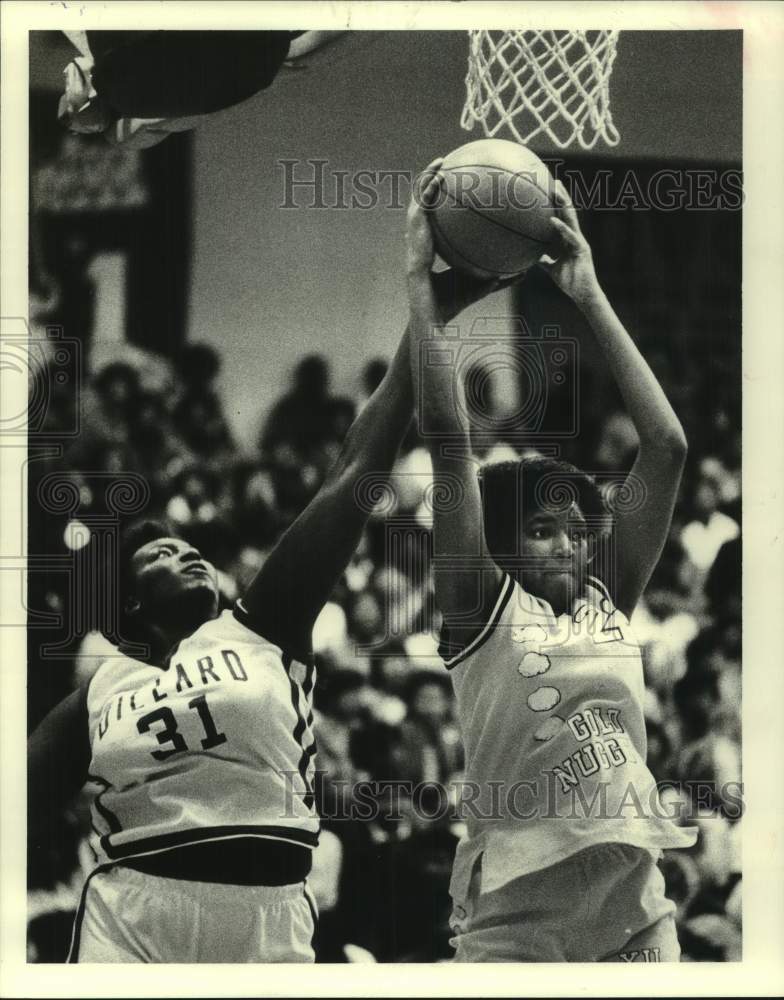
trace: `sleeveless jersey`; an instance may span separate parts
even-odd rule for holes
[[[204,624],[177,646],[165,669],[124,657],[105,660],[91,680],[87,695],[92,755],[89,778],[100,787],[92,806],[93,848],[101,864],[199,842],[249,836],[276,839],[312,848],[317,844],[319,826],[311,784],[315,773],[312,702],[315,667],[293,660],[238,619],[245,613],[239,603],[236,612],[227,611]]]
[[[458,847],[453,876],[453,896],[463,895],[475,861],[482,854],[482,892],[495,890],[515,878],[550,866],[595,843],[625,843],[652,850],[693,845],[697,832],[676,826],[659,802],[655,780],[646,765],[646,735],[643,708],[644,685],[641,655],[627,618],[614,607],[601,581],[589,577],[585,596],[575,601],[571,612],[556,617],[549,604],[528,594],[507,575],[487,626],[464,650],[449,658],[445,642],[441,651],[453,682],[466,757],[462,810],[468,832]]]

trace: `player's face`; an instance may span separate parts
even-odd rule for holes
[[[153,621],[163,620],[173,614],[175,618],[192,617],[197,621],[209,619],[215,615],[218,605],[217,573],[214,567],[203,559],[197,550],[181,539],[164,537],[145,544],[132,557],[135,597],[141,604],[142,614]]]
[[[523,584],[526,590],[549,603],[556,614],[562,613],[570,607],[573,600],[582,592],[589,560],[589,553],[585,520],[577,505],[573,504],[569,510],[561,512],[537,511],[528,516],[524,521],[522,534]]]

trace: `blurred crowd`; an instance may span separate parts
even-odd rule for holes
[[[425,494],[431,472],[428,454],[411,428],[392,477],[393,490],[381,502],[315,630],[318,787],[324,829],[311,880],[322,911],[317,946],[320,961],[448,961],[449,873],[461,826],[446,788],[461,775],[462,757],[449,680],[437,655],[438,618],[426,566],[431,523]],[[220,358],[209,345],[187,345],[171,363],[141,355],[112,361],[97,369],[78,404],[73,393],[53,387],[46,418],[50,434],[74,425],[74,405],[81,408],[80,432],[60,455],[44,455],[30,464],[31,536],[48,556],[87,551],[106,504],[100,473],[138,472],[151,488],[145,516],[163,516],[218,567],[224,604],[228,607],[250,582],[279,536],[317,491],[352,421],[385,372],[385,362],[375,359],[359,373],[356,399],[333,394],[328,359],[308,355],[295,368],[290,389],[272,406],[251,452],[236,443],[218,389]],[[689,803],[702,833],[694,849],[667,853],[662,863],[670,896],[675,900],[685,960],[730,960],[740,957],[740,826],[741,583],[739,379],[737,395],[686,422],[691,452],[669,539],[633,624],[643,649],[650,766],[668,800]],[[80,887],[85,857],[86,802],[78,801],[53,834],[50,856],[30,869],[30,958],[34,961],[61,961]],[[626,470],[636,447],[635,429],[602,391],[581,394],[589,435],[573,458],[589,469]],[[30,641],[30,725],[72,686],[94,670],[108,647],[92,621],[54,672]],[[35,507],[36,488],[51,471],[62,472],[78,489],[78,506],[59,514]],[[67,580],[55,573],[31,581],[30,608],[60,612],[68,601]],[[673,369],[659,373],[675,406],[690,389]],[[498,440],[486,446],[486,460],[515,453],[510,443]],[[394,794],[398,779],[419,787],[414,799]]]

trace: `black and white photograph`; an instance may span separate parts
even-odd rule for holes
[[[3,16],[2,525],[3,831],[14,828],[2,858],[4,995],[68,996],[147,995],[136,965],[195,967],[165,995],[234,995],[213,966],[332,966],[242,979],[250,995],[560,995],[713,995],[780,995],[784,982],[777,928],[784,926],[780,773],[782,245],[782,4],[360,3],[335,4],[7,3]],[[644,975],[590,969],[588,963],[657,965]]]

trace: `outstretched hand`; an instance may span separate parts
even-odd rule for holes
[[[435,250],[432,230],[428,214],[436,204],[443,179],[439,171],[444,158],[439,157],[430,163],[419,177],[408,209],[406,237],[407,255],[407,274],[427,277],[431,284],[442,318],[448,322],[464,309],[491,293],[510,286],[524,278],[524,273],[501,279],[496,277],[480,278],[453,268],[438,272],[432,272]]]
[[[594,293],[598,286],[590,247],[581,230],[574,206],[562,182],[555,181],[554,199],[556,203],[556,213],[550,221],[554,232],[554,241],[558,257],[554,259],[548,255],[539,260],[539,264],[551,277],[558,286],[578,304]]]
[[[430,163],[418,178],[412,194],[407,213],[406,238],[406,266],[408,275],[429,274],[435,255],[435,249],[432,230],[427,215],[428,210],[434,205],[441,183],[441,178],[438,171],[444,159],[440,157]]]

